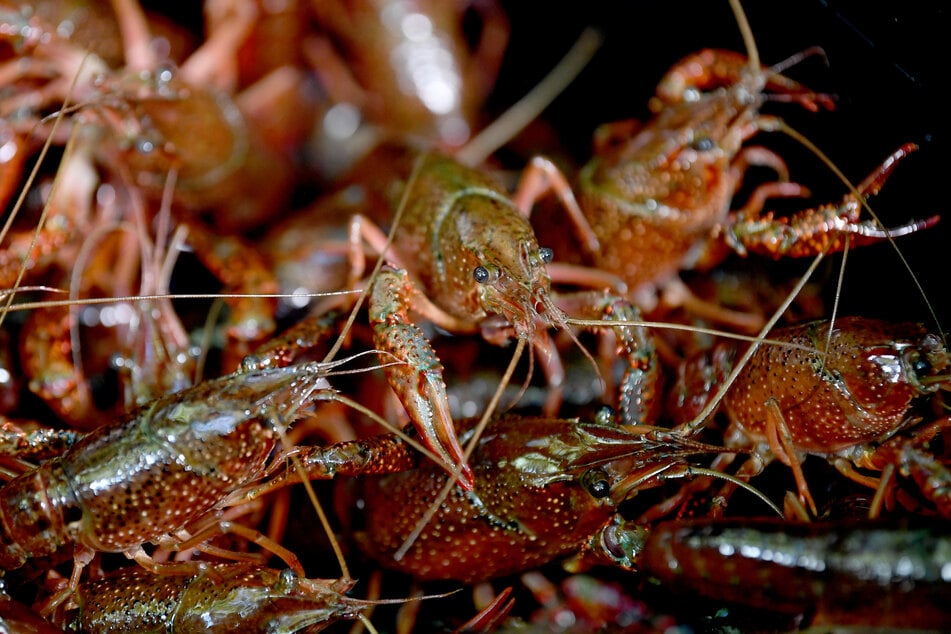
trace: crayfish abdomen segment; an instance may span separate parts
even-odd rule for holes
[[[692,589],[709,597],[751,605],[768,606],[770,610],[795,613],[810,610],[823,614],[830,624],[861,623],[868,617],[869,597],[876,597],[872,617],[877,627],[947,629],[949,586],[946,577],[949,545],[945,526],[934,522],[895,522],[795,523],[745,519],[741,521],[664,522],[653,529],[642,552],[641,563],[644,569],[667,589]],[[757,580],[751,583],[733,584],[724,579]]]

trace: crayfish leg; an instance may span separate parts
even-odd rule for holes
[[[509,585],[500,592],[473,617],[459,628],[457,632],[489,632],[501,627],[515,605],[515,599],[511,597],[513,588]]]
[[[765,402],[767,415],[766,432],[770,448],[774,455],[784,464],[792,469],[801,503],[807,505],[813,516],[817,516],[817,508],[804,477],[801,461],[793,443],[791,434],[785,420],[781,409],[776,399],[772,397]]]
[[[600,244],[595,232],[584,215],[566,178],[559,168],[550,160],[540,156],[535,156],[523,172],[513,198],[513,203],[523,216],[528,218],[534,203],[549,192],[554,192],[563,205],[575,227],[583,244],[589,253],[596,254],[600,252]]]
[[[223,520],[214,523],[184,540],[162,540],[161,547],[166,550],[181,552],[193,549],[202,550],[202,546],[213,536],[232,534],[237,535],[257,544],[286,563],[299,576],[304,577],[304,570],[297,556],[291,551],[254,529],[228,520]],[[125,554],[144,568],[156,574],[177,575],[195,575],[207,568],[207,563],[198,561],[180,561],[168,562],[158,561],[146,553],[140,546]],[[234,553],[235,560],[247,560],[247,555],[243,553]],[[227,555],[228,551],[215,548],[214,552],[218,555]]]
[[[702,319],[707,319],[716,323],[744,332],[754,333],[762,329],[764,322],[763,317],[757,314],[744,312],[727,308],[719,304],[707,301],[695,295],[685,283],[677,276],[667,281],[663,286],[661,293],[661,303],[665,309],[670,310],[678,308],[682,308],[690,314]],[[647,299],[643,305],[650,305],[653,300]],[[637,304],[642,305],[639,300]]]
[[[951,427],[951,417],[944,417],[927,425],[916,433],[916,437],[904,443],[899,452],[898,461],[901,472],[911,477],[919,487],[924,496],[934,503],[937,513],[946,520],[951,520],[951,471],[946,463],[939,459],[928,449],[928,445],[935,435]]]
[[[53,626],[30,608],[4,593],[0,593],[0,621],[9,632],[31,632],[35,634],[57,634],[63,631]]]
[[[613,330],[614,343],[606,345],[601,355],[601,375],[606,384],[606,392],[614,391],[612,376],[614,363],[619,357],[625,366],[618,387],[618,408],[623,424],[653,423],[659,416],[662,403],[660,388],[662,381],[660,362],[657,356],[655,343],[647,328],[634,324],[641,319],[639,310],[627,300],[617,296],[600,292],[581,292],[557,297],[558,304],[570,314],[592,319],[598,319]]]
[[[68,584],[44,603],[40,613],[45,619],[53,614],[64,602],[78,590],[80,578],[84,569],[92,562],[95,555],[95,551],[89,547],[79,544],[75,544],[73,554],[73,567]]]
[[[230,309],[226,329],[229,342],[225,349],[228,356],[233,357],[263,342],[276,328],[275,316],[277,308],[276,296],[280,291],[279,284],[262,255],[238,235],[217,235],[204,225],[191,221],[185,223],[188,229],[187,241],[199,259],[223,284],[226,295],[236,294],[240,296],[224,299]],[[226,370],[233,370],[230,362]],[[263,294],[268,297],[255,296]]]

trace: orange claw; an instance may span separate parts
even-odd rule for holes
[[[788,217],[774,217],[772,211],[760,217],[755,210],[748,213],[742,211],[734,215],[731,221],[723,226],[725,243],[742,255],[750,252],[773,257],[809,257],[825,251],[833,252],[840,251],[848,244],[853,248],[908,234],[931,227],[939,221],[937,215],[886,230],[878,221],[858,221],[864,205],[854,194],[848,193],[839,205],[826,205],[802,211]],[[857,187],[857,191],[865,198],[877,194],[899,161],[918,148],[915,144],[907,143],[896,150]]]
[[[941,431],[951,425],[951,418],[944,417],[925,427],[925,432],[903,443],[899,450],[898,463],[902,471],[912,478],[920,488],[923,494],[934,503],[936,512],[946,520],[951,520],[951,473],[946,462],[937,459],[927,448],[930,436]]]
[[[407,294],[409,282],[407,273],[402,270],[383,269],[374,285],[370,302],[370,321],[373,326],[375,346],[395,357],[402,363],[387,366],[385,370],[389,383],[399,397],[426,446],[437,454],[446,469],[453,474],[460,464],[459,484],[467,490],[473,490],[474,476],[465,459],[457,438],[449,408],[448,397],[443,377],[443,368],[434,351],[419,328],[410,322],[407,312],[408,301]]]
[[[828,95],[814,92],[797,82],[781,75],[767,67],[752,71],[748,56],[733,51],[720,49],[704,49],[686,57],[672,67],[658,84],[655,97],[649,103],[650,108],[655,114],[667,106],[682,102],[688,89],[708,91],[721,87],[729,87],[748,80],[747,75],[763,76],[764,87],[780,93],[784,99],[797,102],[808,110],[816,112],[820,106],[830,110],[834,109],[834,100]],[[794,57],[794,62],[811,55],[825,55],[820,48],[811,48]]]

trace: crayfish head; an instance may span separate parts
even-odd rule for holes
[[[478,285],[479,303],[487,313],[500,315],[513,325],[517,337],[530,339],[534,336],[540,305],[552,323],[563,326],[565,317],[551,302],[551,281],[545,266],[552,258],[551,249],[541,248],[533,240],[521,242],[517,248],[496,252],[473,270],[473,278]]]
[[[593,496],[609,498],[615,507],[639,490],[654,487],[669,479],[684,477],[688,471],[688,459],[697,456],[716,456],[723,448],[693,440],[671,430],[650,425],[620,425],[615,414],[599,414],[594,423],[578,423],[576,432],[585,448],[567,464],[567,470],[576,475],[580,484]]]
[[[901,356],[903,373],[909,383],[922,394],[934,392],[938,390],[951,390],[951,359],[945,346],[937,335],[930,333],[925,333],[913,344],[903,348]]]
[[[837,320],[829,346],[825,365],[835,369],[852,400],[866,410],[880,415],[888,410],[903,415],[913,399],[951,386],[950,364],[947,350],[939,337],[917,323],[894,323],[858,317],[844,317]],[[824,346],[828,330],[820,330],[815,337],[818,349]]]

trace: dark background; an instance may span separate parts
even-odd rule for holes
[[[880,194],[869,202],[890,227],[948,211],[949,145],[946,106],[938,92],[948,73],[948,39],[951,35],[947,9],[939,2],[908,1],[872,7],[860,1],[807,1],[783,3],[763,0],[744,4],[763,63],[770,66],[815,45],[823,48],[829,63],[815,56],[785,73],[814,89],[836,95],[836,111],[811,113],[795,105],[774,103],[763,110],[781,116],[820,147],[856,184],[902,143],[915,142],[922,148],[900,164]],[[606,38],[601,50],[575,83],[546,111],[544,118],[553,123],[563,143],[581,155],[588,151],[591,132],[601,122],[649,115],[646,104],[663,72],[684,56],[707,46],[746,50],[727,0],[678,2],[661,1],[568,3],[515,0],[504,4],[512,22],[512,37],[492,105],[499,108],[527,91],[556,63],[587,24],[597,26]],[[924,301],[892,246],[882,244],[850,252],[841,305],[842,313],[933,322]],[[896,242],[920,281],[944,328],[951,326],[951,303],[946,295],[951,217],[928,231]],[[846,189],[815,156],[782,134],[762,134],[750,141],[777,150],[789,163],[792,179],[810,187],[814,197],[796,206],[840,200]]]

